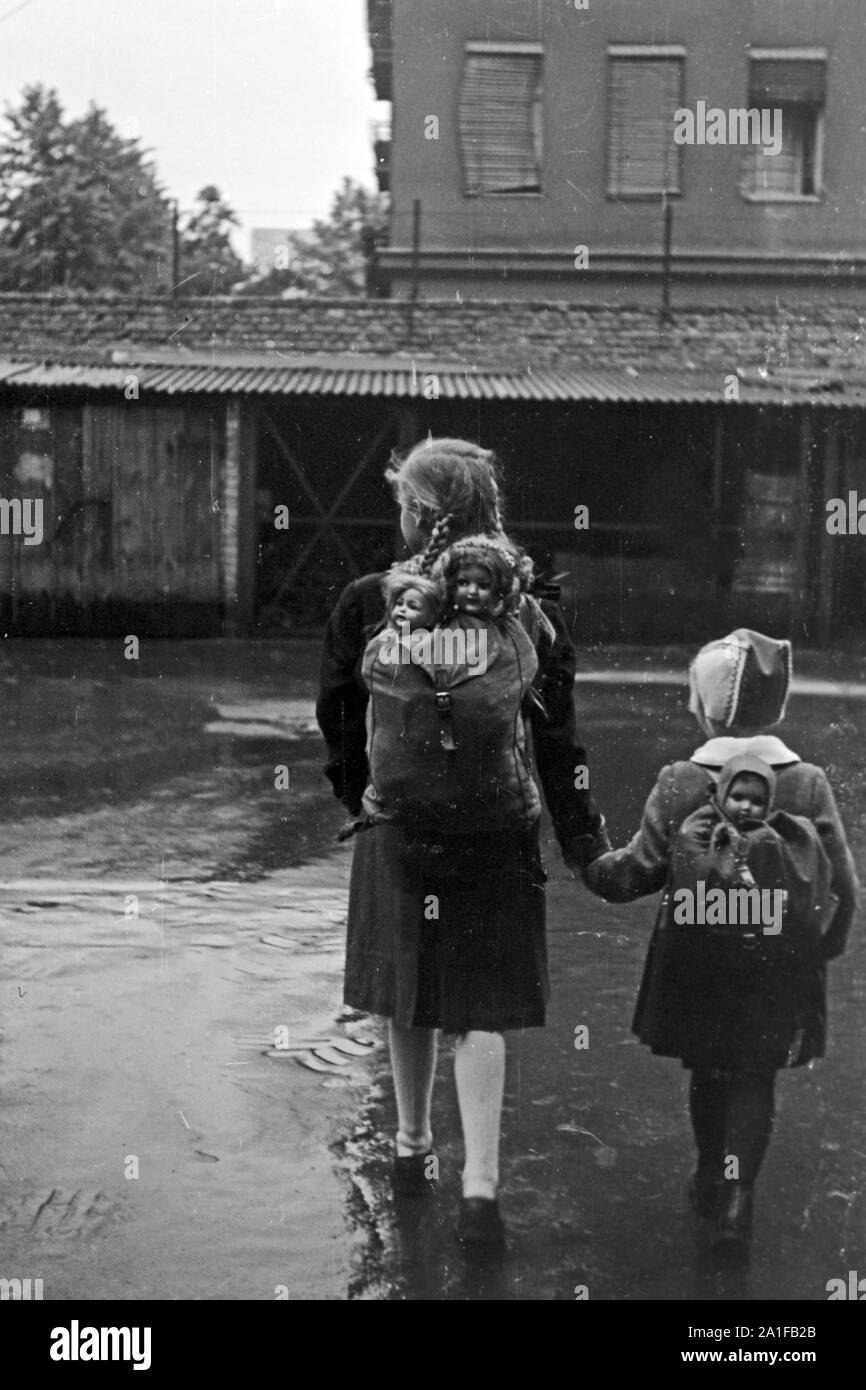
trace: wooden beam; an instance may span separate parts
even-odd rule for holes
[[[240,518],[241,466],[241,409],[240,398],[233,396],[226,401],[225,435],[222,476],[220,515],[221,584],[224,619],[224,636],[236,636],[239,628],[238,587],[240,564]]]
[[[328,514],[307,479],[301,463],[295,456],[283,437],[269,412],[262,407],[259,412],[261,420],[296,479],[322,521],[328,523]],[[337,533],[333,531],[333,538],[353,571],[358,576],[359,571],[352,552]],[[284,580],[280,587],[277,597],[283,592],[289,580]],[[299,570],[299,564],[293,565],[291,580]],[[312,547],[308,547],[303,556],[304,560]],[[313,539],[313,545],[317,538],[317,534]]]
[[[377,433],[329,509],[325,521],[330,522],[339,510],[343,502],[367,468],[382,444],[395,427],[394,417],[390,416],[384,423]]]
[[[723,524],[724,506],[725,420],[724,407],[717,407],[713,422],[712,487],[711,509],[712,562],[713,570],[712,579],[713,591],[718,599],[721,595],[722,566],[729,548],[725,538],[725,528]]]
[[[396,453],[403,458],[419,440],[421,433],[420,414],[418,405],[414,402],[400,404],[395,411],[397,430]],[[396,509],[393,520],[394,555],[399,556],[404,552],[405,542],[400,524],[400,512]]]
[[[828,534],[826,524],[826,502],[832,497],[840,495],[840,472],[839,421],[837,413],[833,412],[827,422],[823,438],[822,493],[823,507],[819,508],[817,543],[818,551],[817,606],[815,636],[819,645],[828,645],[831,639],[835,614],[835,596],[837,565],[839,551],[836,539]]]
[[[812,517],[812,455],[813,437],[812,424],[808,409],[799,409],[799,481],[797,503],[797,528],[794,550],[794,587],[792,595],[791,614],[792,635],[798,638],[807,634],[811,619],[813,606],[810,601],[807,571]]]
[[[249,631],[255,615],[258,563],[258,534],[256,498],[259,446],[259,405],[257,399],[248,396],[240,398],[240,491],[238,509],[237,610],[237,622],[240,630]]]
[[[723,500],[725,424],[723,408],[716,409],[714,425],[712,490],[712,508],[714,524],[719,524]]]
[[[323,513],[320,525],[296,557],[290,570],[281,583],[277,595],[278,600],[291,587],[322,535],[330,535],[348,557],[350,566],[355,576],[360,576],[360,568],[334,525],[336,515],[343,502],[372,461],[387,436],[394,429],[394,418],[390,415],[377,433],[337,496],[327,513]]]

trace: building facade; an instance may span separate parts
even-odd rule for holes
[[[866,144],[862,137],[866,32],[860,0],[729,0],[717,5],[685,0],[575,0],[531,4],[511,0],[368,0],[376,95],[392,102],[392,135],[388,166],[393,205],[391,240],[380,261],[393,295],[572,298],[587,302],[656,302],[666,292],[674,305],[771,301],[779,292],[805,303],[835,289],[866,300]]]

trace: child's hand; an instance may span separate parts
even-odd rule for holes
[[[679,829],[680,834],[686,835],[691,842],[699,846],[709,847],[714,829],[718,821],[718,816],[710,804],[706,803],[698,808],[684,819]]]
[[[595,833],[576,837],[568,846],[563,848],[563,857],[567,866],[573,871],[578,871],[582,874],[586,867],[602,855],[610,851],[612,847],[606,829],[604,817],[599,815],[599,822]]]
[[[366,823],[366,816],[359,816],[357,817],[350,817],[341,828],[336,837],[338,843],[344,843],[350,839],[363,828]]]

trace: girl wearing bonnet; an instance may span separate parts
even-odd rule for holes
[[[829,782],[822,768],[804,761],[772,731],[784,718],[792,671],[791,644],[742,628],[700,649],[689,670],[690,709],[707,739],[688,759],[663,767],[647,800],[639,830],[627,846],[601,855],[582,870],[586,886],[609,902],[625,902],[660,891],[668,879],[673,838],[684,820],[706,804],[708,822],[713,814],[708,802],[721,768],[739,754],[761,758],[775,773],[775,807],[813,822],[830,862],[837,907],[824,933],[818,957],[767,1000],[756,995],[752,1005],[725,989],[725,981],[689,978],[662,913],[652,936],[636,1007],[632,1031],[659,1056],[679,1057],[690,1074],[689,1107],[698,1160],[689,1187],[689,1200],[696,1214],[713,1222],[715,1249],[747,1252],[750,1244],[753,1191],[773,1130],[775,1071],[787,1066],[800,1066],[824,1054],[826,1035],[826,962],[842,954],[857,905],[858,886],[853,862]],[[700,1038],[692,1021],[700,1012]]]

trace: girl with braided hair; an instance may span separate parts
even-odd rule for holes
[[[543,1026],[549,991],[546,954],[544,883],[537,818],[506,833],[479,830],[464,847],[483,872],[407,869],[407,829],[398,822],[375,822],[355,836],[350,890],[344,998],[349,1006],[387,1018],[398,1118],[392,1181],[396,1194],[421,1197],[429,1192],[432,1154],[431,1103],[439,1031],[456,1035],[455,1074],[465,1151],[458,1236],[465,1245],[499,1246],[505,1237],[498,1206],[499,1148],[505,1068],[505,1031]],[[528,629],[538,657],[535,697],[525,712],[532,735],[535,768],[566,864],[575,871],[606,847],[602,820],[592,809],[588,792],[575,787],[574,768],[588,761],[576,731],[573,702],[574,650],[561,613],[550,592],[531,600],[526,592],[532,565],[504,533],[498,468],[493,454],[467,441],[445,438],[422,442],[386,473],[399,501],[401,532],[414,558],[400,566],[436,578],[451,573],[448,549],[471,537],[512,557],[520,601],[530,607]],[[340,597],[326,628],[317,716],[330,755],[324,771],[352,817],[360,818],[369,776],[365,717],[368,695],[359,671],[366,644],[385,616],[381,574],[350,582]],[[438,919],[426,921],[425,905],[432,893],[438,902]]]

